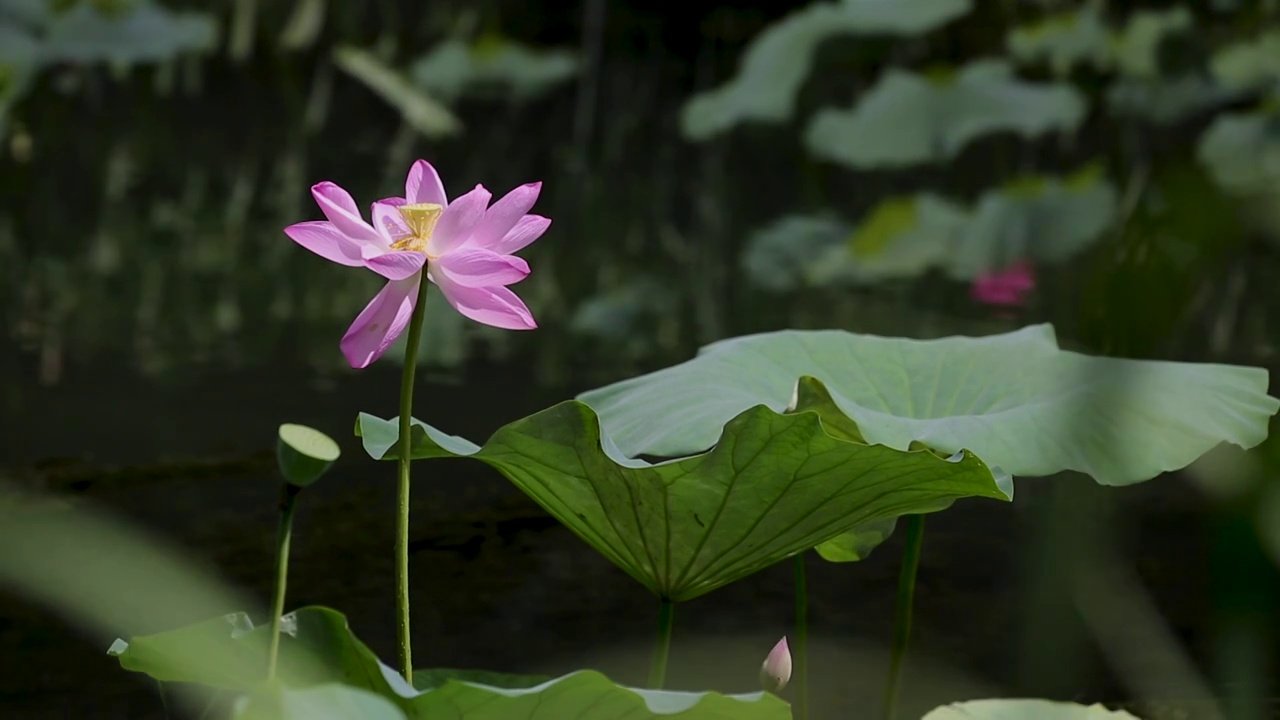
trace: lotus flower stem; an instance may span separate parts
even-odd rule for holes
[[[670,599],[662,598],[659,610],[657,640],[652,658],[648,685],[650,689],[662,689],[664,685],[669,653],[672,630],[674,610],[674,604]]]
[[[795,615],[795,642],[794,664],[796,680],[796,689],[794,706],[795,710],[794,716],[796,720],[808,720],[807,646],[808,626],[807,612],[808,608],[807,592],[806,563],[807,551],[794,555]]]
[[[418,352],[425,312],[428,283],[424,281],[419,284],[417,301],[412,312],[406,342],[399,406],[397,533],[396,538],[396,581],[399,661],[402,675],[411,685],[413,673],[410,622],[409,571],[410,468],[411,460],[411,430],[412,404]]]
[[[902,670],[911,632],[915,585],[923,540],[924,520],[923,515],[908,515],[907,519],[906,542],[900,573],[894,624],[889,673],[884,694],[884,720],[894,720],[896,714]]]
[[[279,650],[281,625],[285,602],[292,527],[297,497],[302,488],[285,481],[282,486],[281,497],[279,505],[279,522],[277,552],[276,585],[270,628],[270,640],[268,656],[267,682],[273,681],[276,674]]]

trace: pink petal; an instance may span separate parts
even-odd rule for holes
[[[448,205],[444,188],[438,173],[430,163],[420,159],[413,164],[406,179],[405,190],[405,198],[410,203],[435,203],[444,207]]]
[[[363,220],[350,194],[332,182],[325,181],[312,186],[312,194],[322,211],[335,228],[354,240],[366,242],[381,243],[381,238],[368,223]]]
[[[309,221],[294,224],[285,228],[284,232],[298,244],[326,259],[347,266],[357,267],[364,264],[362,253],[362,245],[339,231],[328,221]]]
[[[389,282],[356,318],[341,341],[340,346],[344,355],[353,368],[364,368],[376,361],[398,337],[408,324],[417,298],[420,276],[415,276],[407,279]]]
[[[371,210],[371,215],[374,227],[392,242],[408,236],[410,231],[398,209],[398,205],[404,204],[403,199],[389,199],[373,203]],[[391,202],[396,200],[400,202]]]
[[[538,215],[528,214],[519,219],[500,241],[488,248],[500,254],[512,254],[522,249],[543,235],[551,223],[550,219]]]
[[[488,250],[467,247],[450,253],[438,259],[432,266],[433,272],[438,271],[446,275],[456,284],[467,287],[505,286],[523,280],[530,272],[527,262],[518,257],[498,254]]]
[[[423,253],[410,251],[392,251],[367,259],[364,264],[368,268],[390,280],[403,280],[420,272],[426,261],[426,257]]]
[[[484,216],[491,194],[481,185],[477,185],[473,190],[457,198],[445,208],[434,230],[431,240],[432,255],[442,256],[463,245],[471,236],[474,229]]]
[[[490,248],[500,243],[505,236],[536,202],[540,192],[541,182],[536,182],[523,185],[511,191],[488,208],[483,219],[475,228],[471,243],[477,247]]]
[[[537,327],[531,313],[521,300],[507,288],[499,286],[484,288],[466,287],[454,281],[445,273],[431,274],[431,279],[439,286],[447,301],[462,315],[480,323],[504,329],[517,330],[531,330]]]

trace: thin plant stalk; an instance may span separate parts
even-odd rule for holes
[[[807,663],[808,611],[806,565],[807,551],[794,555],[795,615],[795,650],[793,659],[796,681],[796,689],[794,707],[796,720],[808,720],[808,686]]]
[[[429,282],[425,275],[421,278],[416,304],[411,316],[405,348],[399,407],[397,531],[396,540],[396,582],[399,661],[401,672],[406,681],[412,683],[413,670],[410,626],[409,559],[410,481],[412,403],[418,351],[422,332]]]
[[[293,519],[296,507],[298,494],[302,488],[286,482],[282,484],[281,497],[279,505],[279,520],[277,550],[277,560],[275,594],[271,618],[267,674],[267,682],[273,681],[276,675],[279,651],[281,622],[284,610]]]
[[[896,715],[903,667],[911,632],[915,587],[923,539],[924,519],[922,515],[909,515],[907,519],[906,540],[900,573],[894,622],[889,672],[884,694],[884,720],[894,720]]]
[[[651,689],[662,689],[664,686],[669,654],[674,612],[674,603],[666,598],[662,598],[659,610],[657,640],[652,658],[648,684]]]

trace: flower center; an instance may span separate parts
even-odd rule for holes
[[[443,210],[442,205],[431,203],[404,204],[398,207],[401,216],[410,233],[390,244],[392,249],[413,251],[422,253],[432,260],[432,256],[429,250],[429,242]]]

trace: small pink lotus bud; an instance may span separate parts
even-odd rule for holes
[[[765,659],[760,672],[760,681],[762,686],[766,691],[774,693],[780,692],[787,684],[791,676],[792,670],[792,659],[785,635],[773,648]]]

